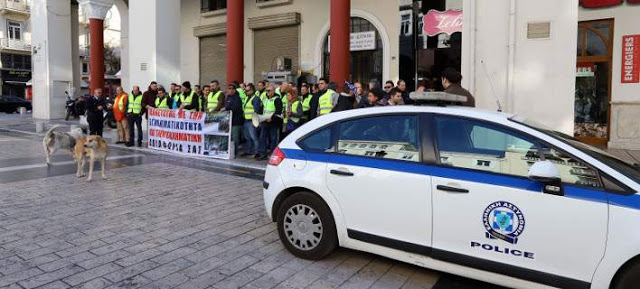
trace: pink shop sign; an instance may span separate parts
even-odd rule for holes
[[[444,33],[450,35],[456,32],[462,32],[463,20],[463,10],[450,10],[444,11],[430,10],[423,18],[423,27],[424,33],[430,36],[435,36],[439,34]]]

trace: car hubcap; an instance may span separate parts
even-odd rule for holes
[[[323,231],[322,223],[316,211],[307,205],[299,204],[298,205],[292,206],[286,213],[283,224],[284,228],[284,231],[288,241],[295,247],[300,250],[306,251],[314,249],[320,242],[322,237]]]

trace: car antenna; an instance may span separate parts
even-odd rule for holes
[[[494,87],[493,82],[490,75],[487,70],[485,65],[484,60],[481,60],[482,67],[485,74],[488,79],[489,83],[491,87],[494,98],[495,98],[498,109],[497,110],[498,112],[502,112],[502,106],[499,99],[498,98]]]

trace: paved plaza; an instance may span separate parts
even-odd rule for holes
[[[95,176],[92,184],[75,177],[75,166],[70,155],[60,152],[53,159],[53,167],[45,167],[40,136],[16,132],[18,124],[9,130],[0,128],[0,288],[296,288],[498,288],[487,284],[444,274],[365,253],[341,249],[322,261],[313,262],[297,258],[287,252],[279,241],[276,226],[266,217],[262,200],[261,187],[262,172],[248,167],[161,155],[112,147],[107,167],[107,181]]]

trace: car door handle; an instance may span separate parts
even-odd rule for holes
[[[469,193],[469,190],[467,189],[453,187],[449,186],[441,185],[437,185],[437,190],[454,193]]]
[[[354,174],[350,172],[346,171],[338,170],[330,170],[330,173],[335,175],[342,176],[354,176]]]

